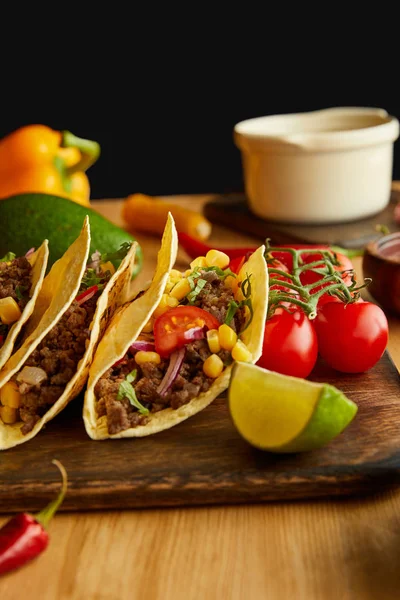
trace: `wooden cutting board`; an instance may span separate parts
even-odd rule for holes
[[[393,182],[391,201],[384,210],[370,217],[352,222],[329,225],[323,225],[317,224],[311,225],[291,223],[283,224],[258,218],[251,212],[244,194],[226,194],[208,202],[204,209],[205,216],[213,223],[220,224],[240,232],[254,236],[264,240],[271,237],[271,245],[291,243],[324,244],[336,245],[345,248],[360,248],[378,236],[376,226],[385,226],[392,232],[400,230],[399,226],[394,222],[394,207],[400,199],[400,189],[399,182]]]
[[[360,406],[356,418],[345,431],[325,448],[297,455],[272,455],[252,448],[237,434],[229,416],[225,398],[221,397],[199,414],[169,430],[149,437],[129,440],[92,441],[86,434],[81,417],[82,398],[77,398],[32,441],[0,454],[0,512],[13,512],[17,510],[38,510],[46,504],[59,487],[59,474],[50,461],[56,457],[65,465],[69,476],[68,493],[61,510],[83,510],[246,503],[254,503],[316,497],[345,496],[380,492],[400,482],[400,397],[399,374],[386,353],[382,360],[367,374],[342,376],[320,362],[310,379],[329,382],[337,385]]]

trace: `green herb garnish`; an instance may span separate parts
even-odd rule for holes
[[[133,369],[126,377],[126,381],[129,383],[133,383],[135,380],[137,376],[137,369]]]
[[[250,313],[250,317],[246,325],[242,330],[241,333],[246,330],[249,326],[253,319],[254,313],[252,305],[251,293],[252,293],[250,278],[251,276],[246,273],[246,278],[241,282],[240,287],[245,298],[245,299],[239,302],[232,300],[230,301],[228,310],[225,319],[224,323],[229,325],[238,310],[246,306],[249,308]]]
[[[15,291],[16,297],[17,295],[18,300],[23,300],[23,293],[27,291],[28,287],[26,286],[16,286]]]
[[[209,267],[203,267],[200,269],[206,272],[213,271],[215,271],[218,276],[223,279],[224,279],[229,276],[233,276],[235,278],[238,276],[232,271],[228,268],[224,270],[216,266],[211,266]]]
[[[186,296],[189,301],[190,305],[191,304],[195,302],[198,295],[202,290],[207,283],[206,279],[199,278],[196,283],[196,285],[194,289]]]
[[[9,262],[15,259],[16,258],[16,254],[12,252],[8,252],[4,257],[0,259],[0,262]]]
[[[145,415],[149,414],[149,410],[143,406],[137,398],[135,391],[133,387],[129,381],[123,381],[120,385],[118,391],[117,400],[122,400],[123,398],[127,398],[132,406],[138,409],[141,414]]]
[[[104,263],[110,261],[118,260],[122,260],[127,254],[130,248],[132,243],[130,242],[123,242],[118,250],[114,252],[109,253],[105,253],[101,255],[101,262]]]
[[[95,285],[97,285],[100,291],[104,284],[101,283],[102,279],[96,272],[95,269],[87,268],[81,282],[80,291],[83,291]]]

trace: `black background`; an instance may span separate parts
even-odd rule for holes
[[[145,54],[142,41],[127,40],[132,48],[120,63],[118,52],[105,59],[108,47],[98,51],[94,58],[79,68],[64,70],[59,62],[49,70],[48,59],[59,55],[49,53],[27,65],[28,53],[23,58],[24,74],[12,67],[13,83],[7,82],[1,100],[0,137],[27,123],[44,123],[56,129],[68,129],[79,136],[97,140],[102,150],[98,162],[88,170],[93,198],[120,198],[137,191],[154,195],[237,191],[243,189],[240,153],[233,142],[233,126],[244,119],[263,115],[306,111],[335,106],[366,106],[383,108],[400,119],[400,106],[396,44],[389,48],[370,44],[370,38],[341,51],[336,30],[331,53],[325,55],[314,40],[309,49],[298,53],[295,43],[290,48],[252,49],[246,56],[236,42],[214,52],[213,41],[203,38],[196,51],[185,58],[182,46],[174,56],[170,52],[164,57],[159,44],[156,55]],[[393,177],[400,180],[400,140],[395,143]],[[207,57],[204,49],[208,45]]]

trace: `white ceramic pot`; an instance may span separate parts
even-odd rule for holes
[[[250,119],[236,124],[234,131],[234,142],[241,151],[246,195],[252,212],[263,219],[290,223],[335,223],[357,220],[377,213],[387,206],[390,199],[393,163],[393,143],[399,136],[399,121],[384,110],[372,108],[344,107],[302,113],[276,115]]]

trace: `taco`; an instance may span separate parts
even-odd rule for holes
[[[86,218],[80,235],[59,260],[55,262],[43,283],[36,305],[20,347],[11,357],[0,374],[0,449],[4,450],[29,440],[37,434],[45,424],[55,416],[74,398],[79,394],[86,382],[89,368],[97,343],[119,303],[123,303],[132,275],[137,244],[124,243],[116,252],[101,256],[97,251],[89,258],[90,238],[89,220]],[[119,265],[116,269],[112,262],[116,260]]]
[[[237,274],[229,269],[229,257],[216,251],[195,259],[185,274],[173,269],[177,254],[177,236],[173,220],[169,215],[158,256],[156,271],[149,288],[116,312],[97,348],[90,370],[84,401],[83,417],[87,433],[92,439],[97,440],[147,436],[172,427],[207,407],[216,397],[228,387],[233,361],[238,360],[256,362],[261,354],[268,299],[268,274],[262,246],[253,253]]]
[[[18,337],[32,313],[46,273],[49,253],[47,240],[36,250],[32,248],[22,257],[17,257],[13,252],[8,252],[0,261],[0,370],[11,355]]]

